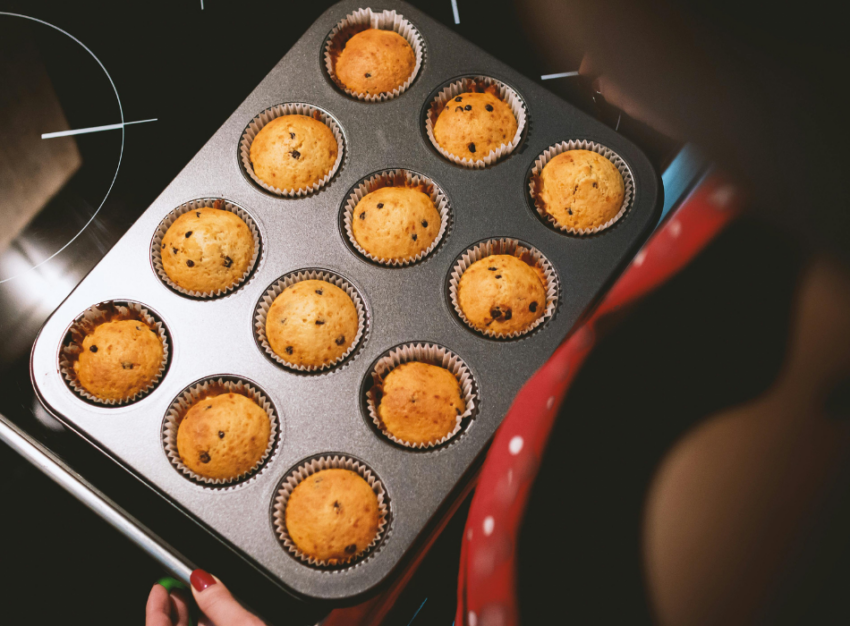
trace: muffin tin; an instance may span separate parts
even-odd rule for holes
[[[420,538],[437,523],[474,469],[520,387],[537,370],[631,258],[658,219],[662,198],[661,181],[644,155],[631,143],[403,2],[343,0],[320,17],[44,325],[31,353],[31,377],[38,396],[51,412],[298,596],[339,601],[369,592],[387,580]],[[274,527],[274,502],[283,480],[309,459],[335,456],[359,461],[382,483],[389,509],[387,529],[367,557],[344,568],[317,568],[294,557],[282,544]],[[162,439],[163,420],[176,397],[201,379],[220,378],[241,380],[265,392],[279,417],[278,441],[261,471],[244,481],[222,486],[199,484],[178,471],[168,458]],[[72,391],[59,374],[60,348],[74,319],[93,305],[108,301],[133,301],[155,311],[167,329],[171,352],[170,368],[154,390],[136,402],[113,407],[91,405]],[[478,406],[460,432],[444,445],[421,450],[402,447],[375,431],[364,400],[374,363],[394,347],[415,342],[442,345],[463,360],[474,378]],[[302,270],[331,272],[345,278],[362,297],[367,325],[358,346],[339,366],[317,372],[288,371],[266,356],[254,336],[255,310],[265,291],[282,276]],[[559,283],[558,305],[551,316],[532,332],[510,340],[489,338],[468,328],[455,314],[449,296],[449,275],[456,262],[480,242],[504,237],[532,245],[552,264]],[[156,275],[150,245],[162,220],[182,204],[204,198],[221,198],[251,215],[263,245],[253,275],[238,289],[214,299],[190,298],[171,289]],[[349,194],[362,180],[390,168],[404,168],[431,178],[449,198],[452,225],[433,252],[415,264],[395,268],[368,261],[349,245],[341,217]],[[623,159],[635,179],[631,204],[624,216],[608,230],[585,238],[554,231],[539,220],[527,188],[534,162],[550,145],[569,140],[589,140],[608,147]],[[284,103],[307,103],[327,112],[340,126],[346,151],[335,175],[317,191],[301,197],[281,197],[260,189],[244,172],[238,147],[244,130],[260,112]],[[365,6],[396,11],[416,26],[425,44],[425,58],[417,77],[402,95],[384,102],[362,102],[345,94],[330,80],[323,66],[323,49],[330,31],[346,16]],[[445,87],[463,77],[484,75],[504,82],[517,92],[527,107],[528,121],[519,145],[511,154],[484,169],[466,169],[442,157],[427,138],[425,120],[429,104]]]

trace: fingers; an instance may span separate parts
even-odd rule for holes
[[[202,570],[198,569],[191,573],[192,592],[200,609],[209,620],[217,626],[263,626],[263,622],[243,608],[233,597],[224,585],[219,580]]]
[[[146,626],[174,626],[171,617],[171,600],[166,589],[159,584],[155,584],[151,589],[146,606]]]
[[[175,590],[170,593],[170,597],[172,608],[172,614],[177,616],[176,626],[189,626],[190,620],[190,606],[189,601],[184,591],[180,590]]]

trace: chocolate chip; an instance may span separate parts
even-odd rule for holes
[[[571,209],[571,207],[567,207],[569,208],[567,210],[569,215],[573,215],[573,213]]]
[[[316,325],[324,325],[326,321],[317,319],[315,322]]]
[[[132,370],[134,366],[134,364],[130,362],[122,362],[122,368],[126,370]]]
[[[356,544],[351,544],[347,546],[346,546],[345,550],[346,554],[350,554],[352,555],[356,553],[357,549],[357,548]]]
[[[455,98],[456,103],[457,102],[461,102],[462,101],[462,97],[459,96]]]
[[[285,349],[286,354],[287,354],[291,355],[293,352],[293,347],[291,346],[287,346]]]
[[[294,139],[296,135],[295,134],[294,132],[291,132],[289,133],[291,138]]]
[[[467,105],[463,108],[468,111],[472,109],[472,106],[471,105]]]
[[[165,249],[166,245],[164,243],[161,245],[161,249]]]
[[[496,275],[495,278],[497,279],[499,279],[503,276],[501,275]]]
[[[473,153],[477,152],[476,151],[476,148],[474,143],[470,143],[468,146],[469,151]]]
[[[137,325],[136,327],[135,327],[137,331],[141,331],[142,329],[141,327]]]
[[[491,309],[490,313],[492,318],[497,319],[501,317],[502,316],[502,312],[498,307],[494,307],[496,308]]]
[[[314,292],[318,295],[323,295],[323,291],[322,289],[318,289]]]
[[[412,403],[416,403],[416,401],[415,397],[411,397],[410,402]]]
[[[574,190],[574,194],[576,193],[578,189],[578,185],[575,185]]]
[[[228,256],[225,257],[224,265],[228,268],[232,266],[233,260]]]
[[[210,462],[211,458],[208,452],[202,452],[199,458],[201,462],[205,464]]]
[[[504,312],[504,320],[506,321],[511,319],[512,317],[512,311],[513,310],[509,309]]]
[[[417,233],[416,235],[415,233],[411,235],[412,240],[415,241],[417,240]]]
[[[188,238],[193,234],[193,231],[188,231],[185,233],[185,237]]]
[[[339,513],[341,508],[341,505],[339,501],[334,501],[332,506],[333,506],[335,513]]]
[[[492,105],[486,103],[485,108],[488,112],[492,112],[494,110]]]
[[[223,439],[225,435],[224,431],[218,431],[218,435],[220,439]]]
[[[455,408],[456,414],[459,415],[461,414],[461,410],[457,408]]]
[[[598,186],[596,182],[595,181],[592,185],[593,188],[597,188]]]
[[[280,324],[285,324],[288,318],[284,318],[280,320]]]
[[[363,220],[365,219],[366,214],[365,210],[364,212],[361,212],[361,214],[359,216],[360,219]]]
[[[95,353],[98,351],[98,347],[95,345],[91,345],[89,349],[91,351],[89,352]]]
[[[207,405],[205,408],[205,410],[208,410],[212,408],[212,405]]]
[[[489,267],[488,270],[491,271],[497,271],[497,267]]]
[[[341,346],[345,343],[345,337],[344,335],[340,335],[335,341],[336,345]]]
[[[173,250],[173,254],[177,254],[178,253],[178,249],[175,247],[173,247],[172,250]]]
[[[291,157],[295,159],[299,159],[301,155],[299,151],[298,150],[294,150],[290,152]]]
[[[458,106],[456,107],[455,108],[456,113],[458,111],[462,112],[464,107]]]
[[[538,305],[538,303],[536,302],[531,302],[529,306],[529,311],[532,312],[536,312]]]
[[[422,222],[421,223],[424,228],[427,228],[428,226],[428,222],[426,220],[422,220]]]
[[[189,267],[193,267],[194,266],[194,262],[190,259],[186,261],[186,265]]]
[[[365,76],[365,78],[371,78],[371,74],[370,73],[366,73]]]
[[[378,209],[382,209],[384,207],[384,203],[378,203],[377,206]]]

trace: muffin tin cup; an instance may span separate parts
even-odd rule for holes
[[[368,320],[365,304],[359,293],[349,281],[337,274],[323,270],[302,270],[289,273],[274,282],[264,293],[257,304],[254,315],[254,333],[257,341],[267,355],[277,363],[287,368],[301,372],[319,372],[329,370],[340,364],[357,348],[365,334]],[[303,280],[322,280],[330,283],[342,289],[353,300],[358,316],[358,330],[354,339],[344,353],[334,361],[320,366],[305,366],[287,362],[273,351],[267,339],[265,330],[268,311],[275,299],[287,288]]]
[[[331,180],[341,165],[344,156],[345,144],[343,134],[339,125],[329,114],[314,106],[302,103],[287,103],[273,106],[266,109],[253,118],[243,132],[239,146],[240,161],[244,170],[253,181],[263,189],[272,194],[284,197],[303,197],[319,190]],[[337,142],[338,148],[337,158],[328,173],[319,181],[308,187],[297,189],[283,190],[265,183],[255,174],[250,158],[250,148],[253,141],[256,136],[264,126],[273,120],[284,115],[303,115],[317,119],[330,128]]]
[[[440,91],[431,103],[427,112],[425,121],[426,133],[432,144],[443,157],[460,166],[471,169],[481,169],[494,164],[511,153],[520,145],[527,121],[527,111],[524,103],[516,91],[502,82],[487,76],[475,76],[460,79],[451,83]],[[488,86],[495,85],[499,92],[499,97],[509,105],[517,121],[517,130],[511,141],[507,144],[503,144],[480,159],[473,161],[453,155],[439,145],[434,134],[434,125],[446,102],[471,90],[476,83],[482,83]]]
[[[365,102],[382,102],[396,98],[407,90],[418,75],[425,57],[425,47],[421,34],[411,23],[394,10],[374,11],[369,8],[361,8],[347,16],[336,25],[329,35],[324,48],[324,65],[329,76],[337,86],[349,96]],[[341,51],[345,43],[344,38],[349,34],[355,34],[369,28],[394,31],[409,43],[415,54],[415,64],[410,76],[402,85],[389,92],[382,92],[378,94],[362,94],[349,89],[337,77],[335,71],[335,50]]]
[[[459,318],[471,329],[488,337],[496,339],[514,339],[527,334],[539,327],[554,316],[558,304],[559,292],[559,281],[553,266],[540,251],[515,239],[502,238],[488,240],[477,244],[463,253],[453,266],[449,276],[449,297],[452,305]],[[458,286],[462,274],[475,262],[492,255],[505,254],[520,257],[525,253],[529,254],[544,274],[547,301],[544,313],[528,328],[510,333],[500,333],[481,329],[473,325],[463,312],[459,304],[458,295]]]
[[[557,143],[544,151],[535,161],[529,177],[528,183],[530,196],[534,204],[535,209],[541,218],[556,230],[569,234],[585,236],[595,234],[608,229],[625,215],[631,203],[634,193],[635,185],[632,173],[625,161],[616,153],[602,144],[585,140],[571,140]],[[590,229],[583,229],[570,227],[560,224],[550,215],[545,210],[544,206],[537,193],[537,182],[544,167],[551,159],[563,152],[576,149],[587,150],[597,153],[611,161],[617,169],[622,177],[624,184],[624,195],[621,207],[617,214],[604,224]]]
[[[472,416],[476,409],[478,400],[473,375],[462,359],[451,351],[439,345],[430,343],[409,343],[394,348],[376,362],[371,371],[374,384],[366,393],[367,407],[369,417],[382,434],[395,443],[411,449],[427,449],[439,446],[454,438],[462,429],[463,422]],[[377,389],[384,379],[393,369],[407,362],[421,362],[441,367],[451,372],[459,382],[462,399],[467,407],[456,419],[456,424],[452,431],[436,441],[428,443],[413,443],[405,441],[391,434],[385,427],[378,413],[377,396]]]
[[[395,267],[403,267],[420,261],[429,255],[440,243],[447,232],[450,222],[450,210],[448,198],[439,186],[431,178],[402,169],[393,169],[380,172],[368,178],[350,193],[343,208],[343,223],[346,234],[351,244],[361,255],[378,264]],[[413,257],[405,259],[386,259],[374,256],[361,247],[354,236],[352,225],[353,213],[357,205],[365,195],[384,187],[397,186],[407,186],[414,187],[423,184],[431,189],[429,195],[441,218],[441,226],[437,236],[430,246]],[[400,180],[404,176],[404,181]]]
[[[280,429],[274,406],[264,393],[246,381],[238,379],[230,380],[212,377],[195,384],[184,390],[172,403],[167,412],[162,425],[162,444],[167,456],[173,467],[193,481],[208,486],[230,486],[244,481],[258,473],[273,453]],[[193,471],[182,462],[177,446],[177,437],[179,426],[189,409],[198,402],[208,397],[231,392],[246,396],[263,409],[269,417],[270,425],[269,442],[262,456],[251,469],[231,479],[215,479],[203,476]]]
[[[211,299],[226,295],[237,289],[245,283],[257,264],[261,251],[261,240],[258,227],[252,217],[242,208],[228,201],[217,198],[202,198],[182,204],[166,216],[157,228],[151,246],[151,258],[154,269],[157,275],[167,286],[181,294],[192,298]],[[246,270],[238,280],[228,287],[210,292],[202,292],[184,289],[171,280],[164,269],[162,258],[162,241],[168,229],[179,217],[191,211],[209,207],[225,210],[235,214],[243,220],[251,232],[254,243],[253,255]]]
[[[164,324],[139,303],[134,302],[112,301],[92,306],[75,319],[68,331],[72,340],[60,347],[59,362],[60,372],[68,387],[82,398],[99,405],[114,407],[130,404],[139,400],[149,393],[156,387],[163,377],[169,362],[170,352],[168,337]],[[134,320],[141,321],[156,332],[162,343],[163,349],[162,363],[156,375],[149,385],[130,398],[115,400],[102,399],[87,391],[79,381],[73,366],[82,350],[82,344],[85,336],[93,332],[96,327],[104,323],[123,320]]]
[[[375,548],[385,536],[388,530],[389,516],[388,496],[384,487],[373,471],[360,461],[344,455],[335,455],[331,456],[323,456],[303,462],[285,476],[276,494],[273,507],[273,524],[279,540],[290,554],[305,564],[318,568],[341,569],[362,563],[364,559],[374,553]],[[285,512],[288,501],[294,488],[301,482],[316,472],[328,469],[346,469],[356,472],[368,483],[377,497],[381,520],[376,535],[367,548],[343,562],[333,563],[313,558],[299,550],[289,535],[286,527]]]

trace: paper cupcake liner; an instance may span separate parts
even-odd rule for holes
[[[392,441],[407,448],[420,449],[432,448],[443,444],[456,436],[461,430],[464,420],[472,416],[477,406],[476,386],[472,373],[460,357],[444,347],[430,343],[409,343],[394,348],[376,362],[371,372],[374,383],[366,395],[368,413],[372,421],[382,434]],[[388,432],[378,414],[377,397],[378,387],[386,376],[395,368],[407,362],[421,362],[442,367],[452,373],[459,381],[462,398],[466,406],[465,411],[456,417],[456,424],[454,429],[439,440],[429,443],[409,443]]]
[[[252,217],[242,208],[226,200],[215,198],[202,198],[182,204],[167,215],[158,226],[151,245],[151,258],[157,276],[169,287],[180,294],[195,298],[210,299],[223,296],[237,289],[245,283],[258,262],[261,250],[261,240],[258,228]],[[246,270],[240,279],[225,289],[219,289],[213,292],[202,292],[184,289],[171,280],[163,268],[161,249],[162,241],[169,227],[183,214],[206,207],[211,207],[228,211],[240,217],[250,229],[254,242],[254,249],[252,257]]]
[[[316,191],[325,185],[332,178],[339,168],[343,158],[345,145],[342,131],[338,124],[330,115],[318,108],[308,104],[298,103],[287,103],[270,107],[260,113],[251,121],[243,132],[240,142],[239,149],[240,161],[245,171],[254,182],[268,192],[276,195],[288,197],[303,197]],[[336,160],[330,170],[321,180],[309,187],[298,189],[283,190],[265,183],[255,174],[250,158],[250,148],[253,141],[256,136],[264,126],[274,119],[284,115],[302,115],[315,118],[325,124],[331,129],[338,144],[338,152]]]
[[[628,210],[634,193],[634,179],[631,171],[623,159],[616,153],[610,149],[595,142],[584,140],[572,140],[558,143],[545,150],[535,161],[529,177],[529,193],[537,212],[550,226],[562,232],[577,235],[591,235],[602,231],[610,227],[620,219]],[[545,207],[537,194],[537,182],[540,174],[547,163],[556,156],[566,151],[577,149],[592,151],[603,156],[612,162],[622,176],[624,183],[624,196],[621,208],[615,216],[607,222],[597,227],[589,229],[574,228],[559,224],[555,219],[545,211]]]
[[[124,301],[109,301],[92,306],[75,319],[66,334],[66,341],[60,349],[59,360],[60,373],[71,390],[86,400],[99,405],[115,407],[130,404],[139,400],[152,391],[162,379],[169,363],[170,353],[168,337],[164,324],[139,303]],[[135,320],[143,322],[157,333],[163,345],[163,359],[159,371],[149,385],[130,398],[115,400],[102,399],[89,392],[80,384],[73,366],[82,350],[82,344],[85,336],[93,332],[96,327],[108,321]]]
[[[554,268],[541,252],[515,239],[503,238],[489,240],[477,244],[463,253],[451,269],[449,280],[449,296],[454,309],[460,318],[469,328],[490,338],[505,339],[513,339],[527,334],[540,326],[553,316],[557,308],[559,295],[559,282]],[[547,303],[543,314],[528,328],[510,333],[498,333],[493,331],[480,329],[473,325],[462,311],[458,299],[458,287],[461,276],[467,268],[477,261],[486,257],[499,254],[506,254],[520,257],[528,254],[542,270],[545,281]]]
[[[470,169],[482,169],[493,164],[513,152],[520,143],[527,121],[526,107],[516,91],[496,79],[484,76],[477,76],[460,79],[443,88],[432,102],[427,113],[425,122],[428,138],[441,155],[454,163]],[[517,130],[512,140],[507,144],[503,144],[480,159],[473,161],[453,155],[439,145],[434,135],[434,125],[446,102],[472,89],[476,83],[482,83],[487,86],[495,85],[499,93],[499,97],[509,105],[517,121]]]
[[[366,179],[350,193],[343,208],[343,224],[348,238],[353,247],[362,255],[370,260],[380,264],[396,267],[406,266],[417,262],[425,258],[439,245],[447,231],[450,223],[450,212],[448,199],[440,187],[431,178],[403,169],[393,169],[380,172]],[[356,206],[365,195],[383,187],[396,186],[407,186],[414,187],[420,185],[430,188],[430,198],[440,214],[441,222],[441,227],[435,239],[429,247],[411,258],[405,259],[385,259],[373,255],[361,247],[354,236],[352,226],[353,213]]]
[[[349,281],[334,273],[322,270],[302,270],[287,274],[276,281],[266,290],[255,308],[254,321],[254,331],[256,339],[266,354],[277,363],[289,369],[304,372],[316,372],[328,370],[342,363],[358,346],[366,331],[367,321],[366,307],[359,293]],[[275,299],[287,288],[303,280],[322,280],[330,283],[342,289],[353,300],[358,316],[358,330],[354,339],[346,351],[338,358],[332,362],[321,366],[305,366],[287,362],[273,351],[267,339],[265,330],[268,311]]]
[[[363,561],[365,557],[371,553],[386,534],[389,521],[388,497],[382,484],[372,470],[359,461],[343,455],[323,456],[303,462],[285,476],[276,494],[273,509],[273,522],[279,539],[290,554],[304,563],[321,568],[346,568]],[[367,548],[345,561],[338,563],[331,563],[311,557],[300,551],[288,534],[285,521],[285,509],[292,491],[299,483],[315,473],[327,469],[346,469],[354,471],[368,483],[377,496],[381,520],[375,537]]]
[[[209,486],[228,486],[245,480],[259,472],[271,455],[276,445],[279,429],[278,418],[271,402],[263,392],[241,379],[230,380],[212,377],[195,384],[184,390],[171,404],[163,421],[162,430],[162,439],[163,447],[170,462],[182,474],[194,481]],[[215,479],[203,476],[189,469],[181,460],[177,446],[177,435],[180,423],[190,408],[199,401],[211,396],[231,392],[240,394],[247,397],[263,408],[269,417],[270,425],[269,441],[263,455],[251,469],[231,479]]]
[[[361,8],[347,16],[336,25],[329,35],[324,48],[324,64],[329,76],[338,87],[351,97],[367,102],[381,102],[393,99],[405,92],[415,79],[419,72],[425,57],[425,47],[421,34],[409,21],[391,9],[377,12],[369,8]],[[335,71],[336,58],[346,43],[348,37],[370,28],[393,31],[405,38],[415,53],[415,65],[407,81],[390,92],[382,92],[378,94],[363,94],[355,92],[346,87],[337,77]]]

